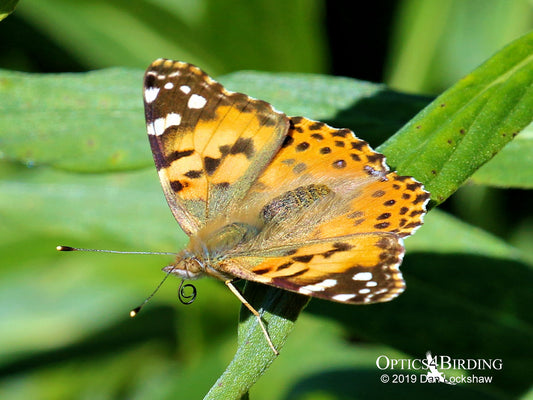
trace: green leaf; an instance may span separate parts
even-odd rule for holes
[[[529,125],[526,129],[519,134],[514,140],[510,142],[492,159],[475,172],[471,179],[474,183],[506,188],[512,187],[514,188],[533,189],[533,125]]]
[[[379,148],[388,158],[392,167],[405,175],[411,175],[423,182],[432,195],[432,200],[437,204],[442,202],[479,168],[493,157],[514,137],[525,127],[531,123],[533,118],[533,32],[507,46],[440,96],[412,120],[402,129]]]
[[[277,357],[269,346],[256,318],[250,313],[246,307],[241,307],[241,321],[239,325],[239,347],[233,359],[227,369],[212,387],[205,399],[237,399],[243,397]],[[305,296],[258,284],[247,282],[244,296],[260,313],[275,347],[280,351],[294,327],[295,322],[299,314],[308,302],[309,298]]]
[[[0,123],[0,152],[4,157],[30,165],[48,165],[58,168],[82,172],[98,172],[116,170],[130,170],[150,166],[150,154],[145,135],[145,125],[143,119],[141,88],[142,72],[120,69],[74,74],[35,74],[1,71],[0,78],[0,112],[2,116]]]
[[[391,36],[391,49],[387,61],[387,83],[396,89],[420,93],[440,93],[446,88],[454,84],[458,77],[466,74],[503,46],[528,32],[531,28],[531,21],[529,17],[531,6],[529,0],[513,0],[492,2],[491,7],[484,7],[482,2],[475,1],[449,0],[445,2],[435,2],[420,0],[402,0],[398,5]]]
[[[130,1],[120,0],[108,1],[26,0],[19,5],[18,14],[89,68],[99,68],[119,65],[144,68],[153,60],[160,57],[178,59],[196,64],[215,74],[245,68],[290,71],[321,72],[327,61],[324,33],[315,27],[320,26],[321,6],[317,0],[290,2],[279,0],[258,0],[252,3],[247,0],[234,0],[229,8],[226,2],[207,0],[198,0],[193,2],[186,0],[137,0],[133,8]],[[287,23],[287,16],[298,16],[298,22]]]
[[[17,6],[18,0],[1,0],[0,3],[0,22],[4,19],[15,10],[16,6]]]
[[[406,242],[406,249],[408,253],[427,253],[481,255],[488,257],[511,260],[527,263],[527,259],[519,250],[496,237],[479,228],[461,221],[454,217],[442,211],[436,209],[426,216],[424,226],[420,228],[421,233],[409,238]],[[450,232],[455,232],[451,238]]]
[[[46,362],[65,362],[65,354],[70,354],[68,367],[60,373],[52,371],[58,386],[75,361],[90,375],[84,352],[77,359],[74,350],[91,348],[91,337],[107,338],[112,331],[117,339],[110,344],[109,357],[99,354],[89,365],[97,369],[102,364],[123,365],[111,357],[121,357],[112,343],[123,343],[133,323],[122,322],[120,331],[113,330],[115,322],[127,317],[127,311],[139,303],[160,278],[160,267],[166,264],[166,257],[123,256],[54,252],[57,243],[131,249],[178,250],[184,242],[164,200],[154,170],[107,174],[75,174],[43,168],[12,167],[13,171],[3,170],[0,191],[0,234],[4,240],[1,249],[3,266],[0,287],[2,298],[2,320],[17,322],[4,326],[2,337],[2,359],[7,371],[14,366],[27,365],[23,371],[51,375]],[[513,327],[523,325],[529,303],[526,269],[519,253],[501,240],[434,210],[418,233],[406,242],[408,248],[404,268],[409,290],[396,301],[418,294],[391,311],[388,307],[395,303],[365,307],[346,307],[325,303],[331,308],[319,313],[315,309],[316,300],[311,303],[312,312],[340,322],[356,338],[369,338],[398,347],[419,358],[429,349],[443,348],[441,355],[464,354],[463,342],[478,342],[469,355],[503,352],[505,367],[497,387],[525,378],[516,368],[520,361],[514,350],[492,341],[512,338],[511,342],[521,347],[524,331]],[[167,284],[153,301],[167,303],[179,316],[173,323],[178,325],[180,360],[177,364],[165,360],[176,351],[173,345],[163,352],[159,347],[135,350],[143,341],[130,340],[132,351],[141,353],[124,361],[124,365],[142,366],[130,390],[139,385],[149,394],[165,389],[170,393],[193,393],[192,398],[201,398],[223,369],[224,364],[233,353],[235,343],[233,322],[238,302],[218,281],[198,281],[199,297],[193,306],[185,308],[176,305],[175,285]],[[283,381],[287,391],[299,387],[324,389],[332,376],[358,376],[360,384],[351,389],[357,392],[378,377],[370,361],[363,370],[346,367],[328,372],[321,351],[333,358],[331,341],[316,337],[314,369],[315,380],[309,381],[295,371],[295,359],[306,359],[309,347],[298,348],[307,331],[301,330],[288,339],[274,368],[265,377],[281,375],[273,384],[287,378],[277,369],[281,363],[293,379]],[[225,373],[225,377],[247,368],[253,369],[243,383],[233,382],[241,389],[273,357],[259,329],[253,329],[256,321],[245,312],[240,327],[240,341],[250,334],[251,340],[241,352],[240,366]],[[284,344],[283,333],[301,327],[290,319],[286,322],[282,314],[269,306],[264,315],[275,344]],[[122,387],[121,375],[110,368],[107,374],[92,374]],[[252,297],[269,288],[262,286],[257,292],[254,287],[244,295],[261,311],[261,301]],[[69,382],[70,394],[88,391],[81,380]],[[453,255],[454,276],[441,262]],[[284,304],[268,293],[266,298],[279,310]],[[369,348],[356,340],[352,350]],[[356,363],[362,354],[346,351]],[[398,330],[406,326],[414,330],[407,335]],[[38,355],[43,355],[43,364],[35,365]],[[63,353],[45,351],[54,348],[65,349]],[[424,257],[411,265],[411,256]],[[28,351],[40,351],[29,357],[22,357]],[[152,302],[144,309],[147,313],[155,307]],[[494,307],[489,301],[500,303],[503,308]],[[481,293],[468,291],[471,284]],[[168,323],[168,314],[158,324]],[[469,272],[471,260],[476,269]],[[470,332],[475,327],[484,333]],[[478,312],[477,303],[484,306]],[[205,390],[191,389],[191,385]],[[73,342],[80,346],[68,347]]]

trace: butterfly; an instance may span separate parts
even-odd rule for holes
[[[405,284],[399,269],[404,253],[403,239],[421,226],[430,194],[413,178],[389,171],[384,157],[348,129],[335,129],[324,123],[301,117],[289,117],[264,101],[227,90],[195,65],[159,58],[151,64],[144,76],[144,101],[147,132],[157,170],[166,199],[177,222],[190,239],[188,244],[164,270],[183,279],[196,279],[206,275],[222,280],[256,316],[271,347],[276,352],[257,311],[250,306],[233,284],[235,278],[253,281],[310,296],[343,303],[366,304],[392,300],[404,291]]]

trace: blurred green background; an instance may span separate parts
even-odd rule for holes
[[[185,240],[168,210],[153,168],[138,167],[124,172],[77,173],[0,158],[0,176],[5,197],[1,202],[0,359],[0,399],[201,399],[221,374],[235,351],[239,304],[221,283],[208,280],[198,282],[199,299],[188,308],[177,303],[175,282],[168,282],[136,319],[130,320],[127,312],[143,300],[162,278],[160,269],[169,260],[164,257],[126,256],[54,252],[56,244],[130,250],[177,251]],[[529,0],[388,0],[360,3],[343,1],[287,0],[134,0],[21,0],[15,12],[0,23],[0,69],[42,73],[88,71],[112,66],[138,69],[139,104],[142,72],[154,58],[166,57],[195,63],[215,77],[241,70],[332,74],[383,83],[399,91],[427,96],[439,94],[498,50],[533,27],[533,2]],[[300,318],[279,359],[253,388],[251,399],[291,399],[312,400],[386,398],[447,398],[451,395],[472,399],[533,398],[527,379],[503,377],[497,385],[476,385],[453,388],[443,385],[382,385],[375,363],[380,354],[393,358],[425,358],[425,351],[452,352],[453,345],[446,346],[446,331],[455,319],[466,325],[468,318],[440,310],[427,310],[442,338],[422,334],[428,321],[417,315],[402,315],[401,304],[409,304],[409,290],[398,301],[396,318],[386,323],[373,322],[372,313],[386,312],[388,305],[365,307],[359,323],[375,325],[368,331],[389,329],[388,336],[412,335],[417,354],[409,354],[394,341],[358,332],[357,321],[346,321],[342,314],[346,308],[338,305],[335,316],[328,316],[322,303],[314,300]],[[492,264],[484,270],[484,257],[465,258],[449,252],[434,264],[462,266],[480,271],[479,284],[494,284],[493,272],[520,277],[511,281],[530,283],[518,259],[532,261],[533,224],[531,192],[524,187],[494,187],[469,182],[440,208],[451,214],[431,231],[453,237],[456,217],[476,233],[471,237],[482,237],[517,254],[516,264]],[[522,357],[523,366],[533,360],[520,348],[513,348],[513,334],[501,335],[508,351],[502,355],[489,326],[475,325],[478,331],[464,329],[464,350],[473,337],[498,351],[484,355],[496,358]],[[424,251],[432,247],[422,231],[407,243],[406,269],[428,263]],[[531,322],[517,321],[503,312],[500,323],[531,333]],[[449,296],[451,292],[438,288],[427,296]],[[380,142],[359,131],[358,135],[377,146]],[[475,311],[484,315],[493,312],[490,308]],[[151,156],[146,142],[146,161]],[[428,98],[420,97],[421,108]]]

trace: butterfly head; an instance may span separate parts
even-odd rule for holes
[[[177,276],[183,279],[190,280],[195,280],[201,278],[205,273],[205,267],[204,263],[195,256],[187,252],[182,252],[177,256],[176,261],[172,264],[163,268],[163,271]]]

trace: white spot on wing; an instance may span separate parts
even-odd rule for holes
[[[181,121],[181,115],[176,113],[170,113],[166,116],[165,123],[165,128],[167,128],[171,126],[176,126],[180,125]]]
[[[340,294],[332,297],[332,299],[338,301],[343,301],[341,302],[347,301],[355,297],[355,294]]]
[[[183,93],[187,94],[190,93],[191,89],[190,87],[186,85],[182,85],[181,87],[180,85],[180,89]]]
[[[165,89],[172,89],[174,86],[175,85],[171,82],[167,82],[164,86]]]
[[[366,284],[367,287],[374,287],[378,285],[378,283],[374,281],[368,281]]]
[[[154,101],[157,97],[160,90],[161,89],[154,87],[149,88],[145,89],[144,96],[146,103],[150,103]]]
[[[163,134],[167,128],[174,126],[179,126],[181,122],[181,115],[176,113],[169,113],[165,117],[161,117],[154,120],[152,124],[147,124],[147,130],[149,135],[154,135],[159,136]]]
[[[335,286],[337,284],[337,280],[335,279],[327,279],[318,284],[323,287],[327,288]]]
[[[155,133],[154,128],[152,123],[149,123],[145,126],[147,127],[147,131],[148,135],[155,135]]]
[[[361,294],[366,294],[371,292],[371,290],[367,288],[362,288],[364,289],[360,289],[359,292]]]
[[[302,287],[298,289],[298,292],[305,295],[311,294],[313,290],[309,289],[309,286],[304,286],[306,287]]]
[[[199,95],[195,94],[193,94],[189,99],[188,103],[188,107],[192,109],[200,109],[204,107],[207,102],[207,100],[203,97]]]
[[[161,117],[162,118],[157,118],[153,123],[153,130],[155,135],[158,136],[162,135],[164,133],[165,127],[165,118]]]
[[[299,292],[303,294],[311,294],[312,292],[323,291],[327,288],[333,287],[337,284],[337,280],[333,279],[327,279],[323,281],[312,285],[302,286],[304,287],[299,288]]]
[[[352,279],[358,281],[367,281],[371,279],[372,279],[372,273],[370,272],[360,272],[356,274],[355,274]]]

